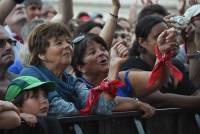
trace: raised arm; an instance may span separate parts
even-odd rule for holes
[[[199,56],[198,52],[200,51],[200,37],[199,33],[200,29],[199,27],[198,29],[198,24],[196,24],[197,26],[194,25],[194,24],[190,24],[186,30],[185,30],[187,34],[186,35],[187,37],[185,39],[185,43],[187,48],[187,52],[189,59],[189,72],[190,80],[192,80],[195,85],[199,87],[200,87],[200,82],[199,84],[200,76],[200,63]],[[194,23],[198,23],[199,22],[197,21]]]
[[[133,98],[125,97],[116,96],[114,100],[115,100],[116,104],[117,105],[113,108],[113,112],[114,111],[118,112],[123,111],[138,110],[143,112],[143,113],[142,117],[147,118],[147,117],[151,117],[154,114],[155,110],[153,107],[148,104],[142,102],[138,100]],[[117,77],[120,65],[127,60],[128,56],[128,48],[122,44],[124,43],[122,42],[117,42],[111,49],[111,59],[110,68],[108,76],[109,77],[112,79],[116,79]],[[111,74],[116,74],[114,75],[109,75]]]
[[[177,10],[178,10],[179,15],[183,15],[185,11],[186,4],[186,0],[178,0]]]
[[[109,79],[116,79],[118,75],[121,64],[123,64],[128,58],[128,49],[124,44],[122,41],[121,42],[117,42],[111,49],[110,54],[110,66],[108,76]]]
[[[62,22],[63,20],[64,24],[68,24],[68,23],[73,17],[73,0],[60,0],[59,2],[59,6],[61,10],[62,18]]]
[[[157,56],[157,60],[155,64],[156,67],[160,66],[160,73],[162,73],[158,75],[161,76],[155,82],[152,86],[148,87],[147,86],[149,83],[149,79],[151,78],[152,72],[144,71],[138,71],[140,70],[134,71],[130,71],[128,77],[129,80],[134,91],[133,90],[135,96],[142,96],[150,93],[156,90],[160,89],[168,78],[170,73],[169,67],[172,68],[166,64],[170,63],[168,62],[162,63],[162,65],[159,63],[161,63],[159,58]],[[163,56],[165,57],[166,55],[177,47],[176,44],[176,34],[174,29],[172,28],[173,29],[166,30],[159,35],[157,42],[157,47],[162,55]],[[119,75],[120,79],[123,80],[125,79],[125,72],[120,72]],[[156,65],[159,64],[161,65]],[[170,59],[169,60],[170,62]]]
[[[128,19],[130,23],[132,28],[134,28],[135,22],[136,24],[137,16],[137,0],[134,0],[132,4],[131,5],[129,12],[129,16]]]
[[[106,22],[105,25],[102,30],[100,34],[100,35],[105,41],[108,45],[109,49],[111,46],[115,30],[117,24],[118,14],[120,7],[121,6],[119,0],[112,0],[112,7],[111,11],[109,15],[109,17]]]

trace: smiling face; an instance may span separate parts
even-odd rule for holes
[[[41,55],[40,57],[41,61],[45,64],[52,64],[55,68],[55,66],[58,67],[66,68],[70,63],[71,65],[72,54],[73,50],[71,45],[70,43],[71,41],[69,37],[62,36],[57,38],[53,37],[48,40],[49,44],[49,46],[46,50],[46,53]]]
[[[43,89],[39,88],[38,89],[36,92],[32,91],[26,91],[28,92],[24,94],[24,97],[26,97],[22,105],[19,109],[21,110],[19,111],[25,113],[29,114],[32,114],[36,116],[47,116],[48,111],[49,107],[48,99],[47,98],[47,94]]]
[[[82,74],[95,76],[96,75],[100,74],[104,74],[108,72],[109,66],[109,54],[107,49],[101,44],[94,41],[90,41],[86,48],[83,58],[83,65],[80,65],[79,67],[79,71],[83,73]]]
[[[3,27],[0,27],[0,66],[3,67],[9,67],[14,61],[14,57],[15,59],[14,53],[12,49],[12,41],[9,37],[8,34]]]

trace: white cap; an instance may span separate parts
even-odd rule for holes
[[[190,22],[192,17],[197,16],[199,13],[200,15],[200,4],[195,4],[197,5],[194,5],[189,8],[185,11],[184,16],[187,22],[185,23],[189,23]]]

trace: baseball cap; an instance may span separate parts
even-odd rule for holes
[[[199,13],[200,15],[200,4],[195,4],[197,5],[194,5],[189,8],[185,11],[184,16],[185,18],[187,23],[189,23],[190,22],[192,17],[197,16]]]
[[[9,85],[7,89],[6,95],[5,96],[5,100],[8,101],[13,101],[21,92],[34,89],[41,86],[45,86],[45,89],[50,90],[50,89],[54,89],[55,87],[55,83],[51,81],[47,81],[43,82],[36,78],[31,76],[21,76],[17,78],[12,81]]]

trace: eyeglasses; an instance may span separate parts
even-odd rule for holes
[[[79,43],[84,40],[85,36],[86,35],[80,35],[78,36],[72,40],[72,46],[75,47],[73,46]]]
[[[16,41],[15,41],[11,39],[0,39],[0,49],[1,49],[5,48],[7,43],[8,43],[12,46],[16,46]]]

